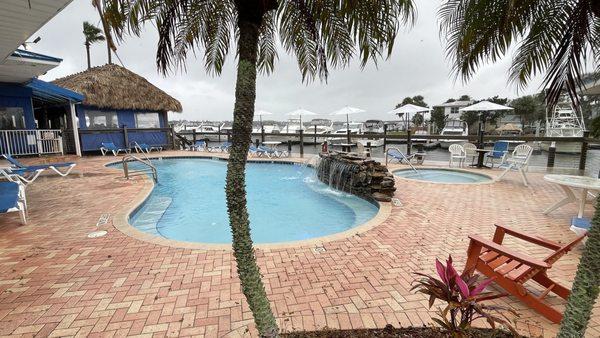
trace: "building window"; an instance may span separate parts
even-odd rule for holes
[[[158,113],[137,113],[135,114],[136,124],[136,128],[160,128],[160,124],[159,115]]]
[[[0,130],[19,129],[25,129],[25,125],[24,112],[23,108],[19,107],[0,107]]]
[[[114,129],[118,128],[118,121],[116,112],[94,111],[85,111],[86,125],[87,129]]]

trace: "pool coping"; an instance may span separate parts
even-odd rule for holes
[[[154,244],[176,248],[181,248],[201,250],[232,250],[232,244],[226,244],[191,242],[170,239],[144,232],[139,230],[129,223],[130,215],[139,209],[149,197],[154,187],[154,181],[146,175],[141,175],[144,184],[141,191],[136,198],[126,205],[124,211],[117,212],[113,217],[113,226],[121,232],[135,239]],[[254,243],[253,248],[264,250],[304,247],[318,247],[329,242],[345,239],[373,229],[388,219],[391,214],[392,206],[391,202],[375,202],[378,206],[378,211],[373,218],[362,224],[353,227],[347,230],[329,235],[302,240],[272,243]],[[186,156],[182,155],[159,155],[149,156],[150,159],[167,158],[195,158],[219,160],[226,160],[227,156],[223,154],[214,154],[210,155],[204,154]],[[248,159],[248,162],[269,163],[301,164],[305,162],[297,158],[273,159],[255,159]],[[110,165],[121,163],[121,160],[104,163],[104,167],[111,169]],[[373,201],[365,201],[373,203]]]
[[[468,173],[482,176],[486,177],[490,179],[490,181],[484,182],[474,182],[470,183],[464,182],[438,182],[430,181],[408,178],[400,176],[394,174],[395,171],[411,170],[411,168],[407,166],[390,169],[388,168],[394,176],[395,178],[409,181],[429,184],[448,185],[461,185],[465,186],[472,185],[486,185],[493,184],[497,182],[495,178],[490,175],[474,171],[476,169],[456,168],[450,168],[430,166],[419,166],[414,168],[418,170],[421,169],[429,169],[451,171],[456,171]]]

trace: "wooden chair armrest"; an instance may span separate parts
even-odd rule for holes
[[[528,256],[511,250],[504,246],[476,235],[469,236],[470,240],[475,242],[484,247],[494,251],[502,255],[510,258],[532,267],[536,268],[547,269],[551,267],[551,265],[541,260],[533,258]]]
[[[556,250],[562,247],[559,243],[546,239],[539,237],[534,237],[527,234],[518,230],[501,225],[495,224],[496,228],[499,228],[507,234],[525,241],[545,247],[549,249]]]

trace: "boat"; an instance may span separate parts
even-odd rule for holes
[[[258,134],[262,133],[263,128],[266,134],[277,134],[281,132],[279,126],[276,124],[263,124],[262,127],[260,125],[254,128],[253,127],[252,133],[254,134]]]
[[[424,149],[432,149],[438,147],[440,142],[437,140],[430,139],[426,138],[421,138],[418,136],[428,136],[430,135],[429,131],[423,128],[420,128],[415,130],[411,139],[412,144],[423,144]]]
[[[522,129],[516,125],[511,123],[508,123],[498,128],[494,131],[497,135],[502,136],[509,136],[513,137],[522,135]],[[507,142],[509,145],[509,150],[513,151],[515,147],[526,142],[522,140],[504,140],[500,139],[499,141]]]
[[[334,145],[347,143],[347,138],[348,130],[351,135],[362,135],[364,127],[363,123],[355,122],[351,122],[349,123],[344,123],[342,128],[335,130],[332,134],[336,136],[328,138],[327,141]]]
[[[297,118],[289,118],[285,126],[281,128],[280,132],[285,133],[291,133],[295,134],[299,133],[300,130],[304,130],[304,126],[302,125],[301,124],[301,119]]]
[[[546,115],[546,124],[545,137],[583,137],[585,128],[583,117],[580,113],[579,116],[572,105],[562,103],[557,105],[553,111],[551,116]],[[573,154],[580,153],[581,149],[581,145],[576,142],[559,142],[554,142],[556,152]],[[542,150],[548,151],[551,145],[551,142],[542,142]]]
[[[310,121],[309,126],[305,128],[305,133],[309,135],[304,138],[304,144],[319,144],[325,142],[328,138],[325,136],[318,136],[321,135],[331,134],[333,131],[333,122],[329,119],[316,118]],[[317,134],[316,139],[312,134]]]
[[[384,131],[384,122],[381,120],[367,120],[364,124],[363,134],[379,134],[383,135]],[[366,147],[367,146],[376,147],[383,146],[384,142],[383,137],[368,137],[363,139],[359,139],[356,141]]]
[[[444,127],[439,136],[447,135],[448,136],[468,136],[468,127],[465,121],[458,120],[447,120]],[[467,142],[466,140],[448,139],[441,139],[439,140],[441,148],[448,149],[450,145],[456,143],[461,144]]]

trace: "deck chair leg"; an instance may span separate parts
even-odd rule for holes
[[[521,167],[518,171],[519,171],[520,175],[521,175],[525,186],[527,187],[528,185],[528,181],[524,171]]]
[[[517,283],[504,278],[497,278],[495,281],[499,286],[505,290],[511,295],[517,298],[528,306],[554,323],[559,323],[562,319],[562,314],[555,309],[527,291],[523,285]],[[477,269],[485,275],[489,277],[497,276],[496,274],[489,266],[482,266],[478,264]]]
[[[69,175],[69,174],[75,166],[74,164],[72,165],[69,166],[69,167],[64,173],[57,169],[56,167],[52,166],[48,167],[62,177]]]
[[[495,180],[496,182],[499,181],[511,170],[512,166],[508,166]]]
[[[532,279],[541,285],[547,288],[553,286],[551,290],[551,292],[555,293],[557,295],[566,300],[569,296],[571,291],[567,288],[552,280],[545,274],[536,274]]]

